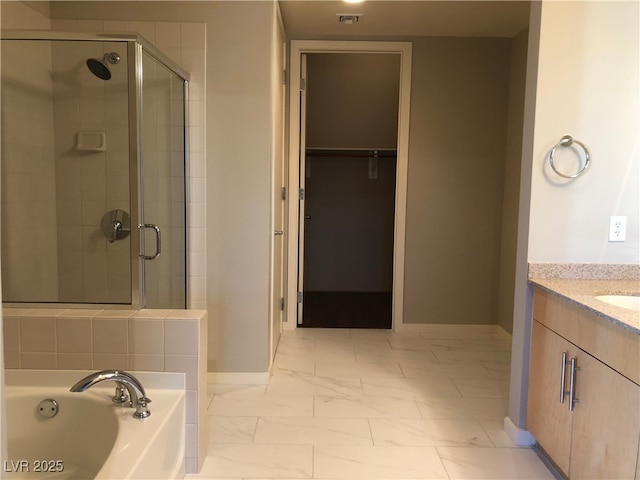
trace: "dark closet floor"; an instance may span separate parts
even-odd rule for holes
[[[303,316],[302,327],[317,328],[353,328],[390,329],[392,325],[392,292],[305,292],[303,299]]]

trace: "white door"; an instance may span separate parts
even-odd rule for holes
[[[298,193],[299,202],[298,237],[298,258],[297,319],[297,324],[301,326],[303,317],[303,297],[304,287],[303,283],[304,277],[304,241],[305,221],[306,217],[305,212],[305,195],[306,161],[306,92],[307,70],[307,55],[302,53],[300,61],[300,120],[299,143],[299,180],[300,190]]]
[[[273,134],[272,143],[272,218],[273,234],[271,258],[271,287],[270,362],[272,362],[276,351],[282,329],[285,296],[284,289],[284,239],[285,233],[283,188],[285,184],[284,170],[285,156],[284,152],[285,134],[285,91],[286,87],[283,74],[285,68],[286,46],[282,29],[277,27],[274,32],[275,38],[273,44],[273,58],[272,84],[273,92],[272,115]]]

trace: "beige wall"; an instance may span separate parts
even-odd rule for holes
[[[404,323],[495,324],[497,315],[498,282],[509,79],[509,61],[510,39],[450,38],[423,38],[414,40],[408,188],[404,313]]]
[[[325,148],[396,148],[397,142],[400,55],[359,54],[347,53],[335,54],[307,53],[307,133],[306,142],[308,147]]]
[[[506,142],[506,153],[503,188],[502,227],[500,249],[498,322],[500,326],[510,333],[513,329],[515,282],[516,256],[520,186],[520,179],[522,156],[522,143],[524,123],[524,103],[526,67],[527,63],[528,30],[525,30],[512,39],[510,54],[510,69],[508,119]]]
[[[270,47],[273,9],[270,2],[214,2],[209,15],[208,86],[208,146],[210,153],[207,165],[207,188],[210,196],[207,212],[207,223],[212,229],[207,246],[208,308],[210,315],[210,352],[209,371],[226,372],[266,372],[269,364],[269,255],[272,232],[270,222],[271,200],[271,156]]]
[[[640,108],[640,2],[554,2],[542,3],[542,11],[533,156],[529,262],[590,263],[624,263],[636,264],[640,262]],[[588,172],[574,181],[565,181],[550,171],[547,160],[550,150],[564,134],[570,134],[590,148],[593,164]],[[627,215],[627,241],[622,243],[607,242],[610,215]],[[576,168],[574,162],[566,162],[574,155],[562,150],[557,158],[566,169]]]

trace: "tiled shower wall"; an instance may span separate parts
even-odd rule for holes
[[[119,369],[137,371],[177,372],[186,374],[186,472],[197,472],[205,458],[208,441],[206,409],[207,313],[201,310],[138,310],[31,309],[5,308],[3,312],[4,360],[5,368],[88,370]]]
[[[41,292],[41,301],[56,301],[58,293],[58,272],[56,226],[56,197],[54,159],[54,137],[51,127],[53,120],[51,65],[51,49],[49,43],[2,42],[2,69],[3,81],[1,139],[3,212],[2,217],[2,274],[5,299],[16,301],[32,300],[32,291]]]
[[[57,227],[59,278],[59,301],[66,303],[78,302],[93,303],[131,303],[131,267],[130,238],[109,244],[100,227],[102,216],[113,208],[129,212],[129,149],[127,53],[124,42],[52,42],[53,70],[59,74],[54,83],[54,112]],[[112,77],[108,82],[97,78],[84,66],[87,58],[102,59],[106,52],[117,52],[122,57],[119,64],[110,66]],[[106,150],[101,152],[82,150],[78,145],[78,136],[86,132],[103,132],[106,140]]]
[[[8,87],[13,89],[4,101],[2,150],[6,173],[11,176],[5,196],[12,204],[6,203],[2,226],[13,255],[3,255],[3,276],[11,275],[12,281],[5,281],[6,300],[104,302],[126,303],[130,301],[130,254],[127,241],[107,242],[99,226],[103,215],[114,208],[129,211],[126,52],[119,43],[74,42],[74,48],[58,44],[46,49],[47,42],[30,42],[33,51],[19,53],[8,70],[3,64],[5,77],[15,71],[15,82]],[[188,307],[206,309],[205,152],[205,113],[204,104],[206,25],[202,23],[80,21],[73,20],[52,20],[52,29],[64,31],[137,31],[191,74],[188,108],[189,161],[187,239]],[[111,66],[112,78],[108,83],[98,79],[85,68],[77,68],[87,58],[100,58],[108,51],[117,51],[122,57],[121,64]],[[79,131],[104,131],[108,149],[104,152],[80,152],[75,147]],[[161,267],[149,277],[149,298],[159,305],[173,282],[184,282],[183,278],[168,278]],[[33,60],[38,57],[38,74],[25,81],[25,59]],[[146,124],[160,124],[160,111],[151,113],[144,111]],[[53,83],[47,74],[53,68],[62,74]],[[36,300],[30,293],[37,290],[44,293]],[[179,233],[174,229],[164,234],[175,238]],[[56,100],[52,103],[49,99],[53,90]],[[150,265],[151,273],[159,265]],[[55,153],[55,174],[52,160]],[[48,241],[35,242],[43,237]],[[55,125],[53,132],[47,125]]]
[[[206,279],[205,275],[206,257],[206,230],[205,226],[206,214],[206,191],[205,186],[206,170],[205,157],[206,153],[205,134],[206,121],[205,108],[206,23],[80,20],[53,19],[51,29],[61,31],[88,32],[135,32],[139,33],[191,75],[189,86],[188,116],[187,121],[188,129],[189,173],[187,202],[188,206],[187,230],[188,244],[187,272],[189,285],[188,296],[188,308],[206,309]]]

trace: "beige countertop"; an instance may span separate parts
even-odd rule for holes
[[[562,297],[577,305],[629,330],[640,335],[640,312],[638,311],[611,305],[595,298],[596,296],[613,294],[640,295],[640,280],[600,279],[572,278],[547,278],[543,275],[539,277],[531,275],[530,269],[530,282],[552,293]]]

